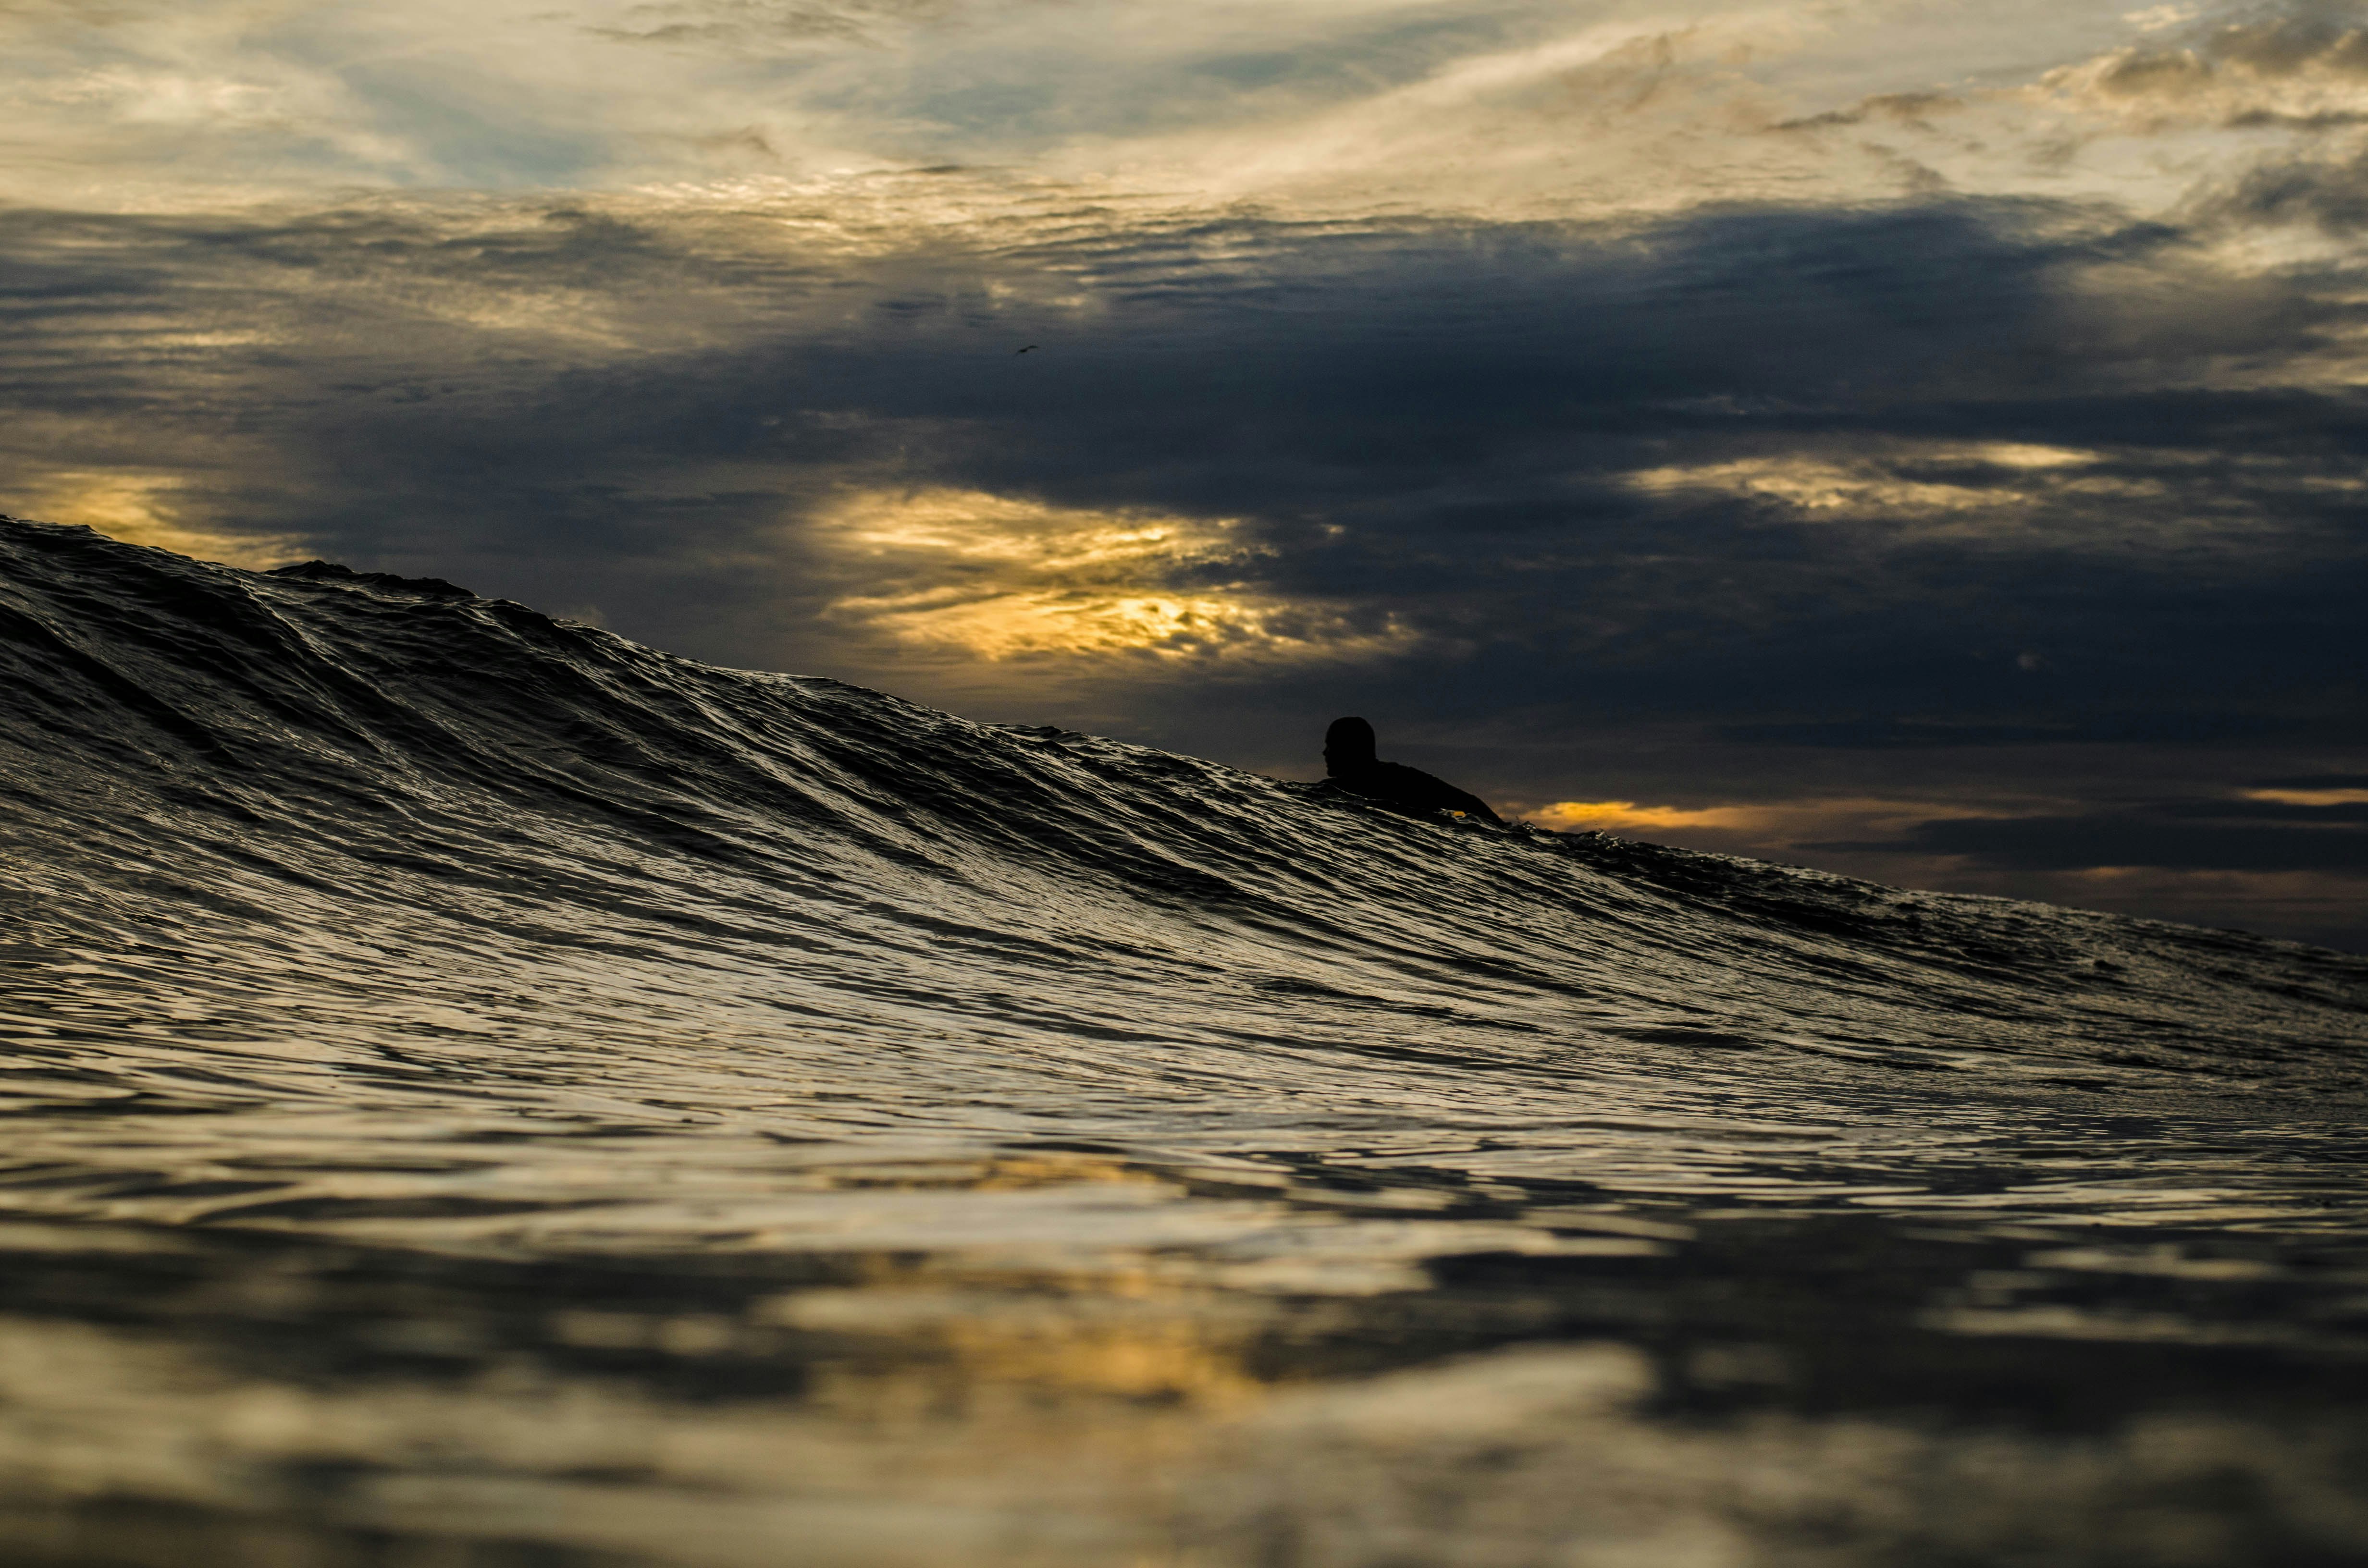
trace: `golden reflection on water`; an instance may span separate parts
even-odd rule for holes
[[[1459,1344],[1396,1307],[1230,1291],[1150,1271],[1011,1273],[946,1256],[857,1256],[832,1283],[648,1310],[507,1299],[499,1275],[421,1276],[445,1294],[406,1302],[403,1278],[368,1289],[336,1282],[342,1263],[309,1253],[228,1251],[169,1309],[140,1322],[82,1322],[22,1311],[0,1319],[0,1531],[75,1562],[682,1564],[686,1567],[1132,1564],[1148,1568],[1553,1563],[1594,1568],[2005,1560],[2210,1564],[2360,1539],[2368,1508],[2342,1467],[2360,1424],[2326,1410],[2284,1420],[2147,1409],[2088,1430],[1933,1424],[1908,1415],[1748,1407],[1714,1420],[1656,1411],[1673,1385],[1772,1388],[1798,1379],[1800,1348],[1740,1341],[1698,1346],[1679,1369],[1642,1346],[1597,1337]],[[116,1261],[142,1256],[135,1234],[19,1225],[0,1242],[118,1249]],[[292,1323],[344,1346],[344,1361],[284,1360],[270,1340]]]
[[[2049,1227],[1887,1226],[1780,1231],[1711,1210],[1651,1216],[1565,1199],[1494,1216],[1445,1208],[1436,1189],[1350,1193],[1304,1222],[1316,1259],[1237,1245],[1320,1194],[1246,1172],[1192,1177],[1110,1154],[1024,1149],[814,1165],[809,1202],[842,1205],[848,1247],[780,1250],[746,1233],[604,1256],[509,1247],[472,1226],[315,1223],[305,1232],[12,1221],[0,1229],[0,1540],[42,1548],[35,1564],[649,1568],[886,1568],[953,1562],[983,1568],[1338,1568],[1821,1564],[2017,1561],[2204,1565],[2310,1559],[2368,1528],[2354,1465],[2368,1430],[2340,1392],[2264,1404],[2170,1392],[2087,1358],[2182,1346],[2347,1365],[2340,1323],[2368,1264],[2291,1266],[2273,1244],[2124,1242]],[[1962,1392],[1965,1346],[2011,1344],[1988,1375],[2107,1403],[2084,1422],[1933,1415]],[[1074,1233],[1080,1201],[1125,1195],[1229,1217],[1184,1233],[1144,1225],[1045,1247],[1029,1206],[1057,1200],[1053,1229]],[[952,1202],[976,1231],[969,1244],[937,1220],[929,1244],[862,1245],[882,1204]],[[2248,1293],[2300,1282],[2316,1293],[2254,1312]],[[1494,1180],[1473,1190],[1508,1204],[1520,1189]]]

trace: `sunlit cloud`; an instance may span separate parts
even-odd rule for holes
[[[600,0],[494,13],[443,0],[336,11],[254,0],[197,0],[176,7],[13,6],[0,16],[0,91],[11,197],[74,205],[179,208],[369,185],[594,191],[774,179],[801,183],[951,164],[1116,184],[1186,210],[1254,199],[1281,209],[1451,210],[1607,220],[1736,200],[1854,201],[1946,189],[2029,189],[2036,156],[2138,116],[2159,130],[2172,99],[2214,125],[2260,114],[2318,119],[2356,108],[2352,33],[2286,20],[2192,33],[2170,6],[2116,16],[2041,5],[1996,5],[1979,17],[1866,4],[1824,6],[1701,0],[1679,7],[1472,0],[1457,7],[1370,0],[1265,8],[1101,0],[1087,27],[1064,6],[920,0]],[[2133,171],[2116,160],[2090,178],[2061,161],[2045,177],[2057,190],[2126,191]],[[1838,132],[1770,136],[1787,125]]]
[[[2244,128],[2282,121],[2329,123],[2356,122],[2368,111],[2368,28],[2340,26],[2305,13],[2201,28],[2182,40],[2135,43],[2045,74],[2040,90],[2087,108],[2120,114],[2135,130],[2158,130],[2172,124],[2203,122]],[[2138,25],[2150,33],[2177,23],[2143,12]]]
[[[1358,618],[1333,607],[1276,596],[1240,575],[1269,551],[1242,537],[1237,519],[1200,519],[1139,511],[1096,511],[976,492],[939,488],[915,491],[858,491],[821,513],[818,536],[880,590],[834,599],[829,612],[906,642],[951,650],[989,661],[1032,655],[1148,654],[1163,659],[1297,661],[1369,658],[1407,647],[1415,633],[1391,618]]]
[[[263,570],[303,557],[304,540],[290,534],[232,534],[184,520],[178,501],[183,481],[172,474],[142,474],[118,470],[100,472],[57,472],[27,483],[10,495],[11,504],[20,515],[40,521],[89,528],[112,538],[223,564]]]
[[[1776,814],[1766,808],[1742,807],[1680,808],[1667,806],[1641,806],[1630,801],[1567,801],[1553,802],[1523,812],[1526,819],[1558,831],[1598,830],[1615,832],[1638,832],[1689,828],[1724,829],[1748,832],[1765,828],[1776,820]]]
[[[2002,814],[1998,805],[1970,806],[1943,800],[1849,797],[1802,798],[1694,807],[1644,805],[1622,800],[1592,801],[1565,801],[1517,811],[1524,819],[1557,831],[1595,830],[1713,848],[1738,848],[1747,845],[1761,852],[1779,851],[1797,842],[1846,835],[1884,835],[1929,820]]]
[[[1370,656],[1392,651],[1410,639],[1394,626],[1373,635],[1343,617],[1318,615],[1290,602],[1222,597],[1125,596],[1087,591],[1050,589],[970,598],[950,592],[843,598],[833,608],[858,617],[904,641],[959,649],[989,661],[1042,653],[1092,655],[1140,652],[1169,658],[1202,657],[1310,660]]]
[[[2368,804],[2368,789],[2357,788],[2293,789],[2288,788],[2249,789],[2239,792],[2242,799],[2271,803],[2312,808]]]
[[[1969,443],[1885,444],[1842,457],[1797,452],[1634,471],[1626,482],[1646,494],[1718,494],[1775,505],[1793,517],[1819,521],[1881,521],[1931,529],[1996,528],[2045,502],[2104,495],[2119,500],[2157,499],[2164,488],[2154,479],[2082,474],[2103,460],[2100,452],[2027,443]]]
[[[2046,193],[2060,199],[2103,203],[2146,218],[2192,212],[2197,201],[2294,159],[2322,168],[2355,157],[2368,125],[2368,30],[2330,18],[2330,7],[2300,5],[2256,10],[2240,20],[2212,22],[2198,6],[2160,6],[2126,13],[2117,39],[2066,26],[2061,40],[2089,44],[2007,81],[1995,69],[1883,90],[1779,123],[1779,132],[1810,139],[1832,156],[1847,151],[1886,154],[1903,170],[1922,170],[1926,190],[1974,194]],[[2221,261],[2272,266],[2315,259],[2291,244],[2270,250],[2222,237]]]
[[[1790,456],[1737,460],[1689,467],[1664,467],[1637,472],[1630,476],[1631,483],[1646,493],[1702,489],[1775,501],[1801,513],[1858,517],[1942,514],[2013,506],[2030,499],[2021,492],[1998,487],[1920,482],[1902,478],[1875,459],[1839,462]]]
[[[1189,180],[1194,187],[1227,199],[1255,198],[1298,207],[1417,202],[1433,210],[1487,210],[1492,215],[1638,216],[1759,194],[1820,176],[1786,144],[1755,140],[1750,133],[1782,114],[1781,102],[1740,67],[1759,54],[1785,51],[1817,28],[1792,8],[1765,7],[1729,17],[1602,22],[1447,62],[1419,78],[1301,114],[1112,145],[1088,142],[1070,154]],[[1845,177],[1880,180],[1880,171],[1853,166]]]
[[[1771,523],[1855,528],[1863,539],[1918,546],[1944,540],[1973,548],[2057,551],[2244,551],[2261,540],[2292,531],[2312,498],[2351,492],[2362,483],[2355,477],[2263,454],[2198,454],[2146,449],[2123,453],[2019,442],[1924,442],[1861,438],[1848,451],[1809,449],[1641,469],[1623,478],[1640,494],[1679,501],[1720,497],[1748,503]],[[2192,471],[2206,460],[2242,480],[2197,487]]]

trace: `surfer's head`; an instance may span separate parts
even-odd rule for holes
[[[1374,764],[1376,743],[1373,728],[1364,718],[1346,717],[1334,721],[1326,731],[1324,751],[1328,774],[1338,775]]]

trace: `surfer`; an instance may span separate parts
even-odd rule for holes
[[[1416,815],[1441,809],[1497,824],[1502,820],[1481,800],[1429,774],[1405,765],[1377,760],[1375,733],[1368,720],[1347,716],[1333,722],[1326,731],[1324,753],[1330,782],[1392,810]]]

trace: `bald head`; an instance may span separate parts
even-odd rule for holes
[[[1344,717],[1332,722],[1326,733],[1324,751],[1328,775],[1340,775],[1374,766],[1376,758],[1376,738],[1372,726],[1362,717]]]
[[[1335,787],[1368,800],[1388,810],[1419,816],[1443,810],[1491,823],[1501,821],[1485,801],[1430,775],[1403,764],[1378,761],[1374,728],[1362,717],[1344,717],[1332,722],[1326,732],[1324,752],[1327,773]]]

